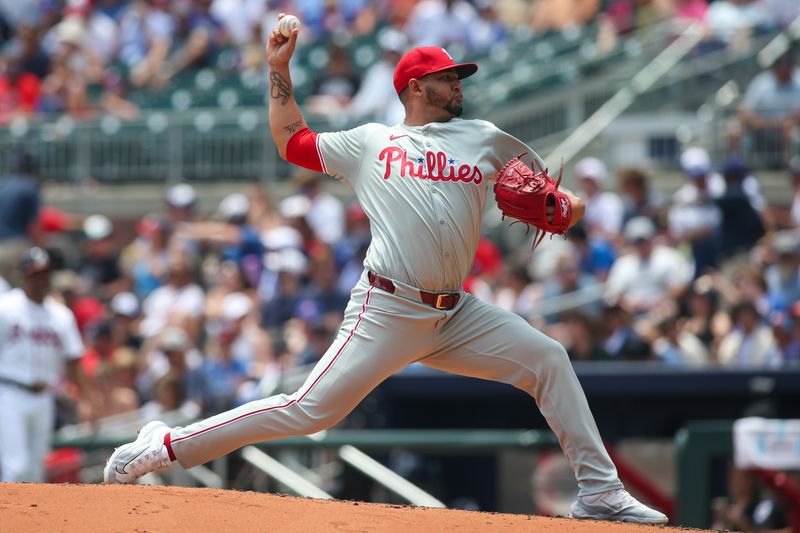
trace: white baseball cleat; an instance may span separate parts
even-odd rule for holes
[[[602,493],[580,497],[571,505],[571,514],[572,518],[617,521],[644,524],[666,524],[669,518],[662,513],[646,506],[634,498],[625,489],[616,489]]]
[[[171,429],[161,421],[153,421],[141,428],[135,441],[116,448],[108,460],[103,472],[104,482],[115,484],[128,484],[148,473],[168,467],[171,462],[164,442],[164,437]]]

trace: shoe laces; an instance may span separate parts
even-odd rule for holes
[[[137,478],[147,473],[163,469],[169,466],[169,462],[165,459],[160,447],[156,447],[136,458],[130,465],[132,472]]]
[[[585,497],[582,498],[584,502],[589,505],[593,505],[604,504],[610,507],[619,508],[621,509],[630,507],[640,505],[638,501],[627,491],[623,489],[616,489],[612,491]]]

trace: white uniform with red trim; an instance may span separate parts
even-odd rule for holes
[[[490,183],[507,161],[523,152],[535,155],[529,147],[485,121],[455,119],[418,127],[369,124],[348,131],[318,134],[317,149],[324,171],[352,187],[371,222],[373,238],[365,260],[365,271],[354,289],[336,340],[297,392],[257,401],[184,428],[175,428],[170,435],[172,451],[183,467],[195,466],[250,443],[319,431],[337,423],[383,380],[412,362],[455,373],[509,383],[531,394],[556,435],[576,473],[581,494],[592,494],[622,487],[613,464],[606,453],[584,395],[563,346],[531,327],[523,318],[486,303],[460,290],[470,268],[480,235],[481,221]],[[420,291],[459,293],[458,303],[451,309],[439,309],[422,302]],[[370,283],[368,272],[375,272],[393,285],[394,293]]]
[[[84,349],[74,317],[65,306],[49,298],[41,305],[29,299],[20,288],[0,295],[0,478],[3,482],[44,481],[43,459],[49,449],[54,421],[54,389],[63,375],[65,362],[80,357]],[[34,393],[33,388],[42,390]]]

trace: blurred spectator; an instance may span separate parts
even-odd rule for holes
[[[579,264],[582,272],[588,273],[592,275],[600,281],[606,281],[610,269],[616,258],[616,251],[611,242],[604,238],[589,238],[586,233],[584,222],[580,222],[572,227],[567,234],[567,240],[575,245],[579,258]]]
[[[267,270],[277,273],[277,282],[275,286],[275,290],[265,295],[260,293],[261,301],[261,314],[262,324],[267,330],[279,328],[292,318],[298,303],[302,286],[302,280],[308,268],[308,261],[305,255],[295,248],[286,248],[280,251],[268,252],[265,256],[265,266]]]
[[[739,368],[760,368],[781,366],[782,360],[770,358],[771,354],[775,354],[775,340],[771,328],[762,322],[761,316],[755,304],[749,300],[745,300],[735,306],[731,311],[733,329],[721,341],[717,354],[717,359],[723,366]]]
[[[760,0],[760,2],[773,20],[781,27],[787,27],[800,16],[800,4],[794,0]]]
[[[128,70],[130,82],[136,87],[143,87],[153,82],[167,59],[175,30],[175,23],[167,9],[170,3],[165,0],[132,0],[119,16],[120,48],[119,58]]]
[[[334,336],[334,330],[329,329],[325,324],[303,322],[307,325],[306,334],[307,341],[298,355],[298,364],[303,366],[316,363],[325,353],[330,346]]]
[[[4,53],[17,67],[19,72],[33,75],[40,81],[45,78],[50,69],[50,58],[42,48],[39,29],[35,26],[29,23],[23,23],[16,28],[13,40],[6,45]],[[35,107],[29,110],[34,111]]]
[[[53,54],[50,70],[42,85],[43,106],[49,111],[64,111],[80,118],[90,116],[94,107],[89,94],[89,86],[99,82],[103,73],[103,60],[90,45],[83,20],[77,16],[70,16],[62,20],[56,27],[56,49]]]
[[[558,260],[554,270],[553,277],[543,281],[542,300],[546,301],[560,298],[574,292],[597,286],[597,280],[590,274],[581,271],[576,257],[570,254],[564,254]],[[588,316],[593,317],[597,316],[602,308],[599,300],[584,303],[574,308]],[[551,323],[562,320],[558,313],[548,316],[547,322]]]
[[[283,201],[289,203],[293,201],[302,202],[303,199],[307,200],[307,210],[304,217],[315,235],[322,243],[331,246],[343,237],[345,226],[345,212],[341,201],[323,189],[322,184],[323,174],[303,169],[294,174],[294,178],[299,187],[299,194]]]
[[[744,161],[736,156],[731,156],[723,163],[722,172],[726,186],[723,194],[714,200],[720,212],[721,218],[719,232],[718,252],[720,261],[735,260],[737,254],[746,254],[765,233],[764,225],[760,215],[753,206],[744,189],[744,181],[749,172]]]
[[[504,268],[500,264],[493,277],[499,277],[495,286],[488,285],[489,293],[489,301],[502,308],[527,318],[533,317],[537,311],[537,303],[541,301],[541,287],[532,281],[525,267],[521,266],[508,266]],[[491,292],[495,292],[492,299]]]
[[[401,123],[404,117],[404,109],[394,89],[393,78],[395,68],[400,58],[407,48],[407,39],[403,33],[393,29],[385,30],[378,38],[378,43],[383,56],[367,70],[359,89],[344,111],[354,120],[369,117],[380,123],[391,125]]]
[[[203,361],[203,375],[208,388],[208,408],[213,412],[223,411],[236,405],[240,387],[250,379],[247,363],[235,357],[232,344],[223,330],[216,337],[209,339],[207,352],[207,356]]]
[[[623,206],[622,224],[626,223],[633,218],[639,216],[646,216],[660,225],[663,220],[666,208],[665,202],[659,193],[651,188],[649,176],[642,170],[635,168],[623,168],[617,172],[619,187],[622,194]]]
[[[651,220],[645,217],[637,217],[627,222],[624,232],[625,240],[630,247],[629,251],[616,260],[610,271],[606,286],[606,300],[617,305],[634,314],[645,313],[654,309],[656,305],[671,299],[679,298],[691,280],[691,265],[673,249],[657,243],[655,226]]]
[[[686,322],[678,319],[674,316],[670,316],[663,319],[657,326],[659,336],[653,343],[653,353],[657,359],[667,364],[694,367],[701,367],[707,365],[710,361],[710,356],[708,351],[701,340],[686,328]]]
[[[728,480],[728,497],[719,498],[712,503],[714,515],[711,529],[723,530],[752,531],[766,533],[789,533],[791,529],[789,518],[789,509],[782,497],[769,487],[760,486],[753,472],[747,470],[743,470],[731,465],[729,469]]]
[[[98,403],[101,410],[108,409],[114,414],[121,414],[140,407],[140,401],[135,386],[137,368],[136,363],[137,353],[133,350],[126,347],[116,348],[112,354],[109,367],[105,369],[109,375],[103,375],[105,391],[101,391],[101,398]],[[81,418],[86,421],[88,417],[84,414]],[[107,399],[103,399],[103,393]]]
[[[36,235],[37,217],[41,202],[41,184],[38,174],[38,168],[33,156],[23,151],[12,155],[13,161],[10,174],[0,180],[0,276],[13,286],[17,286],[21,280],[18,270],[18,263],[23,254],[31,245]]]
[[[730,155],[723,160],[719,172],[711,172],[707,177],[707,188],[711,197],[717,199],[725,194],[729,185],[729,181],[733,180],[733,186],[737,189],[739,194],[744,193],[753,208],[762,216],[766,216],[766,200],[762,194],[758,179],[751,171],[746,161],[740,155]]]
[[[478,15],[473,5],[464,0],[421,0],[415,6],[403,31],[409,36],[412,46],[436,46],[443,47],[453,50],[466,50],[471,30],[476,23]]]
[[[181,385],[183,401],[194,403],[198,411],[202,410],[210,400],[210,393],[202,365],[203,357],[193,346],[185,330],[179,327],[171,326],[161,331],[153,346],[154,350],[147,354],[146,366],[139,375],[137,381],[137,386],[145,398],[153,398],[158,396],[158,384],[161,379],[168,375],[178,379]]]
[[[495,292],[497,292],[497,298],[504,300],[506,304],[497,304],[506,309],[512,309],[520,292],[507,286],[505,287],[511,290],[511,294],[500,295],[499,291],[503,290],[498,285],[504,281],[499,279],[503,273],[503,259],[501,251],[494,242],[482,235],[477,245],[471,271],[463,285],[464,289],[484,301],[490,302],[496,299]],[[525,273],[523,287],[531,281]],[[507,270],[512,271],[517,269],[508,266]],[[514,275],[510,271],[506,274]],[[516,286],[512,281],[511,286]]]
[[[220,255],[223,260],[235,261],[241,270],[244,277],[249,285],[254,286],[258,284],[262,269],[262,256],[265,250],[259,231],[250,225],[248,215],[250,207],[248,198],[243,193],[230,193],[220,202],[217,212],[218,221],[203,221],[180,224],[176,226],[175,236],[178,240],[216,245],[220,247]]]
[[[710,352],[716,349],[718,339],[729,329],[730,323],[727,314],[720,310],[720,297],[715,289],[713,277],[705,274],[694,281],[685,296],[684,329],[699,339],[705,348]]]
[[[789,220],[788,227],[800,227],[800,156],[796,156],[790,161],[789,168],[789,172],[791,180],[791,184],[794,191],[790,207]]]
[[[715,286],[727,303],[735,305],[744,301],[750,301],[754,303],[760,316],[768,316],[775,304],[769,297],[766,281],[763,270],[757,265],[749,263],[740,267],[731,274],[727,275],[718,274],[714,275]]]
[[[570,311],[562,314],[561,319],[561,323],[565,331],[564,344],[569,356],[572,361],[605,361],[609,360],[609,356],[597,340],[598,336],[597,331],[597,326],[590,317],[578,311]]]
[[[226,38],[222,23],[210,12],[212,0],[191,0],[193,1],[177,9],[176,34],[172,37],[175,44],[174,50],[158,69],[151,83],[158,87],[163,87],[175,76],[189,67],[197,69],[212,66],[217,53],[226,42]],[[173,17],[176,10],[173,6]]]
[[[309,272],[309,281],[299,293],[295,310],[295,316],[299,317],[310,323],[321,322],[331,328],[337,328],[343,317],[343,314],[349,298],[349,292],[340,291],[337,285],[337,272],[332,254],[323,252],[311,257]]]
[[[171,233],[171,226],[165,215],[149,214],[142,218],[136,225],[137,238],[123,249],[120,258],[121,269],[132,282],[134,292],[138,298],[143,299],[162,284],[168,268],[168,246]]]
[[[705,19],[710,31],[716,39],[741,51],[749,45],[749,41],[755,30],[768,28],[774,24],[773,18],[761,1],[753,0],[716,0],[710,4]]]
[[[651,356],[651,347],[645,339],[637,333],[633,326],[633,315],[622,307],[618,305],[611,305],[604,309],[602,315],[604,319],[605,334],[603,338],[602,348],[611,360],[617,361],[638,360],[648,360]]]
[[[254,306],[251,297],[241,292],[237,292],[226,295],[221,304],[222,318],[221,327],[217,334],[218,342],[223,349],[229,350],[233,359],[243,364],[249,376],[255,379],[262,377],[272,360],[271,340],[267,333],[258,326],[258,318],[253,314]]]
[[[74,315],[78,328],[83,336],[87,333],[92,325],[102,319],[104,315],[104,305],[89,289],[89,284],[84,281],[72,270],[60,270],[53,273],[52,286],[54,296],[62,302]]]
[[[604,185],[608,177],[608,170],[603,162],[595,158],[584,158],[575,165],[575,175],[579,182],[581,196],[585,203],[585,214],[583,218],[589,237],[602,236],[613,240],[619,235],[622,225],[624,207],[622,201],[614,191],[603,191]]]
[[[263,0],[215,0],[211,1],[210,14],[221,23],[230,39],[234,44],[241,45],[250,41],[253,37],[265,12],[267,2]]]
[[[707,0],[671,0],[671,15],[672,19],[671,22],[676,33],[683,32],[690,24],[699,24],[704,26],[708,8],[708,4]]]
[[[210,335],[216,335],[221,327],[223,311],[223,302],[228,295],[235,293],[252,293],[249,286],[244,277],[240,266],[236,261],[228,259],[220,262],[217,266],[213,278],[205,280],[208,286],[204,307],[204,319],[206,332]]]
[[[118,250],[113,238],[113,223],[103,215],[93,215],[86,218],[83,224],[84,250],[79,271],[80,277],[90,286],[90,291],[103,299],[110,299],[112,295],[126,288],[127,282],[122,276],[118,263]]]
[[[714,502],[712,529],[717,530],[726,530],[731,529],[741,531],[753,531],[753,515],[758,501],[757,496],[758,484],[752,473],[730,465],[728,471],[727,491],[728,496]]]
[[[796,367],[800,367],[800,302],[795,302],[790,309],[788,320],[790,327],[790,338],[785,346],[782,346],[786,364]]]
[[[195,210],[197,199],[197,195],[195,189],[190,185],[185,183],[181,183],[172,186],[166,191],[165,200],[166,213],[168,221],[173,224],[177,222],[188,222],[194,220],[196,214]]]
[[[690,244],[695,266],[695,278],[716,267],[717,251],[717,235],[721,221],[721,213],[714,203],[708,188],[707,180],[711,173],[711,162],[708,154],[703,148],[693,147],[682,152],[680,159],[681,168],[690,181],[675,192],[672,205],[668,212],[669,228],[672,236],[677,242]]]
[[[509,33],[505,24],[499,19],[495,4],[497,0],[476,0],[475,4],[478,14],[478,18],[473,21],[468,37],[467,46],[471,53],[483,55],[498,47],[502,46],[508,39]]]
[[[311,113],[322,115],[328,115],[333,110],[344,110],[348,107],[361,86],[361,77],[355,70],[345,49],[332,44],[328,49],[329,56],[325,70],[313,81],[312,94],[306,99],[305,108]]]
[[[773,237],[772,249],[774,253],[774,262],[765,269],[764,274],[769,298],[773,306],[786,309],[795,302],[800,301],[800,234],[786,230],[776,233]]]
[[[139,400],[130,377],[133,370],[134,356],[129,349],[118,346],[114,340],[112,323],[106,321],[101,321],[92,325],[88,335],[88,346],[81,360],[81,365],[89,383],[96,395],[96,413],[79,412],[79,419],[85,421],[92,415],[102,418],[117,415],[134,410],[139,407]]]
[[[789,313],[782,311],[773,311],[768,318],[772,331],[775,342],[770,352],[767,356],[768,360],[780,361],[785,365],[791,365],[793,361],[796,361],[796,353],[792,353],[796,348],[793,336],[794,321]]]
[[[794,52],[790,49],[777,58],[770,69],[757,75],[749,84],[739,110],[739,117],[744,127],[744,141],[749,151],[772,164],[785,163],[789,158],[790,151],[796,151],[798,144],[797,126],[800,121],[800,77],[795,67]]]
[[[366,252],[371,242],[371,233],[369,220],[361,206],[357,201],[353,201],[346,207],[346,231],[344,237],[334,245],[334,252],[340,273],[337,284],[340,291],[349,293],[360,277],[363,270],[363,263],[366,256]]]
[[[139,301],[133,293],[127,292],[122,292],[115,295],[110,302],[110,308],[112,313],[111,324],[113,340],[116,346],[123,346],[137,351],[142,345],[142,339],[139,333],[139,319],[141,315],[141,311]]]
[[[531,6],[531,19],[530,26],[538,33],[545,33],[549,31],[563,31],[578,28],[584,25],[596,15],[600,4],[599,0],[534,0]]]
[[[0,123],[4,124],[10,122],[16,115],[29,116],[41,109],[41,80],[33,74],[22,71],[20,65],[13,61],[0,61]]]
[[[194,266],[190,257],[182,253],[173,253],[169,259],[166,283],[152,292],[143,302],[143,319],[140,326],[141,333],[145,338],[157,336],[166,325],[176,325],[184,327],[192,339],[197,337],[202,316],[205,295],[202,289],[195,281]]]

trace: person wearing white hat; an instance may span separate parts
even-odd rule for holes
[[[197,199],[197,195],[193,186],[185,183],[181,183],[171,186],[167,191],[165,197],[165,203],[167,210],[167,215],[171,222],[184,222],[193,220],[195,216],[195,207]]]
[[[313,233],[313,236],[328,245],[334,245],[344,236],[345,228],[345,212],[341,201],[337,198],[323,189],[321,185],[322,174],[306,169],[299,169],[292,178],[299,185],[299,193],[283,200],[280,205],[280,211],[286,218],[293,218],[296,225],[300,227],[305,222]]]
[[[692,279],[692,266],[675,250],[656,242],[657,232],[654,222],[645,216],[632,218],[625,226],[623,236],[630,249],[617,259],[612,266],[606,285],[605,298],[611,305],[619,305],[628,312],[637,315],[650,311],[659,303],[677,298]]]
[[[580,160],[576,165],[574,172],[580,186],[581,196],[585,203],[585,209],[584,220],[587,228],[587,232],[590,237],[600,236],[609,238],[613,238],[619,235],[621,229],[624,212],[624,203],[616,192],[602,190],[608,178],[608,171],[606,165],[599,159],[588,157]]]
[[[376,121],[389,125],[399,123],[404,117],[404,108],[394,93],[393,78],[395,67],[408,46],[408,40],[403,33],[394,29],[388,29],[378,36],[378,44],[382,53],[381,59],[368,68],[364,76],[361,86],[347,107],[346,112],[354,119],[362,119],[370,117],[374,117]]]
[[[141,348],[142,340],[138,332],[138,322],[141,312],[141,307],[138,299],[132,292],[122,292],[117,294],[111,299],[110,306],[113,316],[111,320],[112,328],[112,335],[116,346],[127,346],[134,349]]]
[[[719,208],[715,205],[709,185],[709,177],[712,173],[711,161],[707,151],[700,147],[689,147],[680,155],[680,167],[689,180],[673,194],[672,206],[668,211],[668,225],[672,237],[678,241],[690,245],[695,264],[695,277],[703,274],[707,269],[717,267],[717,244],[716,237],[722,220]]]
[[[254,315],[254,305],[251,297],[241,292],[235,292],[224,297],[221,307],[222,325],[217,338],[219,349],[229,351],[231,359],[242,364],[252,378],[257,379],[262,375],[266,367],[272,360],[271,341],[269,335],[258,326],[258,321]]]

